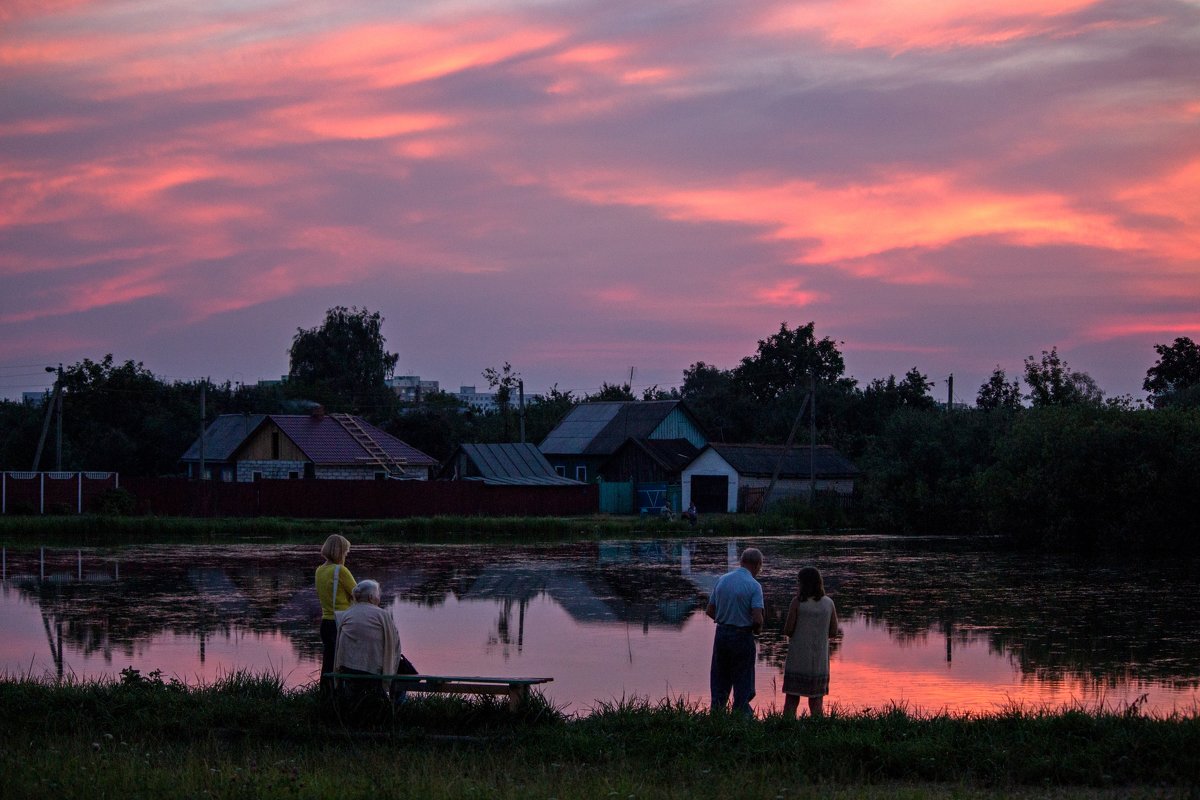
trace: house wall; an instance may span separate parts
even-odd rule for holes
[[[255,472],[260,472],[263,479],[290,479],[295,472],[297,478],[303,478],[308,461],[277,461],[269,460],[244,460],[237,463],[237,482],[251,482]],[[323,466],[317,465],[315,469],[314,477],[319,480],[377,480],[377,474],[385,472],[382,467],[371,465],[361,465]],[[414,467],[403,470],[405,477],[418,480],[428,480],[428,471],[422,467]]]
[[[772,494],[772,501],[784,497],[792,497],[796,496],[807,497],[809,488],[809,479],[780,478],[777,482]],[[816,483],[816,491],[821,492],[835,492],[842,495],[853,495],[854,480],[850,479],[825,479],[817,478]],[[770,483],[770,476],[741,476],[741,486],[745,488],[766,488]]]
[[[580,456],[564,456],[546,455],[547,460],[558,473],[572,479],[577,479],[577,468],[581,466],[586,468],[585,483],[593,483],[600,474],[599,468],[603,460],[595,458],[588,458]]]
[[[297,461],[308,461],[307,456],[273,423],[269,421],[257,430],[238,450],[236,456],[239,462],[243,460],[266,461],[272,460],[272,433],[278,433],[280,444],[279,460],[292,462]]]
[[[708,442],[701,432],[682,409],[677,407],[658,425],[648,438],[655,439],[686,439],[698,448],[703,448]]]
[[[683,470],[681,481],[682,485],[681,504],[683,508],[687,508],[691,503],[691,478],[696,475],[727,476],[728,482],[727,513],[733,513],[737,512],[737,505],[739,486],[739,474],[714,450],[710,449],[705,451]]]
[[[234,480],[236,475],[236,465],[229,462],[205,461],[206,479],[230,482]],[[186,475],[193,480],[199,476],[199,462],[186,462]]]
[[[638,447],[627,444],[618,451],[612,458],[605,462],[600,474],[607,481],[632,481],[636,483],[653,482],[673,483],[678,481],[678,475],[664,470],[657,462]]]
[[[294,471],[302,479],[307,461],[303,460],[296,461],[274,460],[252,460],[248,459],[237,462],[237,482],[249,482],[254,480],[254,472],[260,472],[263,479],[288,479]]]

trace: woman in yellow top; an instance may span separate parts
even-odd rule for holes
[[[350,542],[343,536],[333,533],[326,540],[320,551],[326,561],[316,569],[315,584],[322,611],[320,635],[323,646],[322,671],[320,682],[323,692],[328,693],[332,688],[332,683],[323,676],[333,671],[337,638],[335,611],[344,611],[353,604],[352,591],[357,583],[345,564],[345,560],[350,548]],[[335,573],[337,578],[336,597],[334,591]]]

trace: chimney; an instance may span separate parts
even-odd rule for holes
[[[323,420],[325,413],[325,409],[323,405],[319,404],[315,404],[312,408],[310,413],[313,420],[318,421]]]

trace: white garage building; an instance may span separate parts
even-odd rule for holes
[[[776,465],[781,467],[771,499],[772,503],[787,497],[808,497],[811,470],[815,474],[816,492],[833,492],[845,496],[853,494],[855,480],[861,472],[852,463],[832,447],[819,446],[812,450],[812,460],[810,468],[810,447],[794,446],[788,449],[781,466],[779,462],[785,448],[781,445],[737,444],[709,443],[682,472],[682,504],[684,508],[694,501],[700,513],[733,513],[743,509],[746,495],[759,495],[769,484]]]

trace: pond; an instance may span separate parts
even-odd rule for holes
[[[899,703],[920,711],[991,712],[1008,707],[1137,707],[1147,713],[1196,712],[1200,705],[1200,577],[1187,562],[1119,564],[1005,550],[973,539],[863,537],[582,542],[552,545],[355,545],[347,563],[357,579],[377,578],[398,625],[404,651],[423,672],[440,674],[554,677],[544,692],[555,705],[576,714],[622,698],[686,698],[705,705],[713,625],[703,613],[708,591],[746,545],[763,549],[766,627],[759,641],[756,708],[761,712],[782,706],[781,683],[787,642],[780,631],[800,565],[821,567],[845,631],[832,653],[830,705],[847,712]],[[294,687],[313,682],[319,670],[318,605],[311,585],[319,547],[264,544],[210,546],[171,545],[78,550],[4,549],[0,590],[0,669],[5,675],[111,677],[130,667],[197,684],[239,669],[276,672]]]

